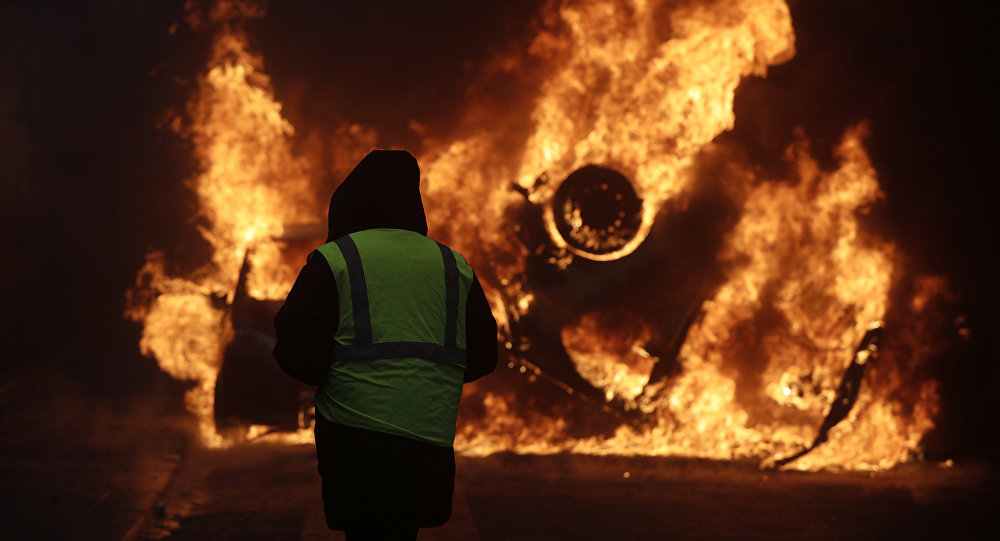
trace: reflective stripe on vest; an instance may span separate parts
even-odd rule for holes
[[[348,235],[334,241],[341,253],[347,266],[352,302],[352,312],[355,336],[354,345],[337,344],[334,349],[334,361],[354,361],[399,358],[417,358],[466,367],[466,350],[457,346],[459,307],[459,273],[454,255],[450,248],[438,242],[444,265],[445,305],[445,335],[444,344],[407,341],[374,342],[368,296],[368,288],[359,251],[353,239]]]

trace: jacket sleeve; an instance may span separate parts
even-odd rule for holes
[[[339,311],[337,290],[333,275],[323,257],[314,256],[310,258],[299,274],[285,301],[275,317],[276,344],[273,355],[284,372],[305,384],[318,386],[322,383],[332,358],[334,339],[338,326]]]
[[[474,280],[469,292],[466,308],[466,332],[467,366],[465,370],[464,381],[470,382],[480,378],[494,371],[497,365],[499,356],[499,346],[497,338],[497,324],[478,278],[474,276]]]

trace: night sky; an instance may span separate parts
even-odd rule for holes
[[[42,369],[62,373],[105,396],[133,396],[158,375],[154,362],[138,355],[138,325],[121,319],[125,296],[149,249],[164,249],[170,259],[190,258],[204,248],[191,224],[196,202],[182,182],[193,175],[188,144],[162,125],[167,111],[182,111],[208,58],[209,34],[186,26],[182,1],[111,1],[56,3],[12,0],[0,4],[0,183],[4,333],[10,346],[1,371],[4,380]],[[796,126],[803,126],[819,156],[833,148],[847,126],[868,118],[872,135],[867,144],[887,198],[871,220],[901,246],[916,270],[948,276],[974,334],[974,345],[946,376],[954,395],[993,393],[1000,371],[996,351],[996,201],[987,193],[997,177],[992,163],[998,141],[996,91],[986,83],[997,59],[989,53],[990,16],[974,4],[879,1],[810,2],[791,1],[798,51],[794,59],[771,70],[767,79],[749,79],[737,90],[735,131],[722,137],[736,138],[753,162],[763,167],[778,161]],[[418,151],[419,139],[406,128],[411,118],[446,136],[478,94],[516,95],[516,81],[483,79],[485,60],[528,39],[539,2],[524,0],[484,6],[477,2],[275,2],[266,18],[250,23],[249,31],[291,121],[332,122],[348,120],[377,128],[383,145],[402,145]],[[975,418],[995,422],[995,414]]]

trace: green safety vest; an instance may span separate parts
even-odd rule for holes
[[[415,232],[397,229],[370,229],[351,234],[319,247],[310,256],[322,253],[334,273],[339,301],[339,320],[332,362],[315,398],[316,411],[332,422],[398,435],[448,447],[453,445],[466,363],[465,324],[466,303],[474,272],[462,256],[448,247]]]

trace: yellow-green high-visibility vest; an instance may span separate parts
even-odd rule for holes
[[[314,400],[318,414],[335,423],[399,435],[442,446],[453,446],[466,362],[465,325],[466,304],[474,272],[462,256],[448,247],[415,232],[397,229],[370,229],[351,234],[319,247],[310,256],[321,253],[330,265],[335,278],[339,300],[339,320],[332,362]]]

